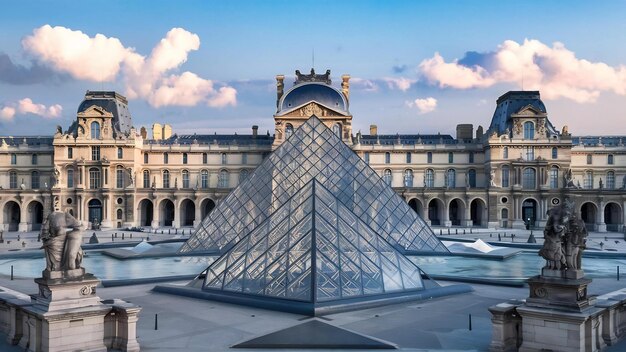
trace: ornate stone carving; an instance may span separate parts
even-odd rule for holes
[[[519,119],[515,119],[514,125],[513,127],[513,131],[515,135],[518,135],[522,133],[522,124],[520,120]]]
[[[315,103],[311,103],[300,109],[300,116],[307,117],[311,117],[309,116],[315,115],[320,117],[325,115],[324,110],[316,104]]]
[[[331,70],[326,70],[326,74],[316,74],[314,69],[312,68],[309,74],[302,74],[299,70],[295,70],[296,78],[295,84],[306,82],[322,82],[330,85],[331,83],[330,74]]]

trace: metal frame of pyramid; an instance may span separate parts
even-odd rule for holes
[[[414,252],[448,252],[447,248],[438,240],[430,228],[380,176],[349,147],[316,117],[312,116],[301,126],[258,167],[253,174],[232,191],[202,222],[179,251],[185,253],[218,251],[225,252],[252,231],[283,205],[306,184],[314,178],[367,225],[399,249]]]

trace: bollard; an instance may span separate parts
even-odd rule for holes
[[[131,232],[130,234],[130,238],[132,239],[133,238],[133,234]]]
[[[14,278],[14,267],[15,266],[11,265],[11,273],[10,280],[13,280]]]
[[[126,239],[125,238],[125,233],[122,233],[122,240]]]
[[[469,316],[469,331],[472,331],[472,317],[470,313]]]
[[[447,232],[449,236],[450,234],[450,228],[447,228]]]
[[[440,229],[440,237],[442,234],[442,229]]]
[[[118,236],[116,231],[115,234],[115,238],[119,237]]]
[[[158,314],[155,313],[155,321],[154,330],[158,330]]]
[[[465,236],[466,232],[466,229],[463,229],[463,233]]]
[[[458,235],[458,229],[455,229],[455,234]]]
[[[114,240],[114,235],[112,233],[111,237],[113,243]]]

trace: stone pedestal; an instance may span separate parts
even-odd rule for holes
[[[44,272],[44,278],[34,279],[39,287],[39,294],[31,295],[32,307],[27,311],[34,317],[27,320],[32,323],[24,337],[30,341],[27,345],[30,351],[106,351],[107,349],[104,343],[104,319],[111,308],[100,302],[100,298],[96,294],[96,286],[100,281],[91,274],[78,275],[85,270],[81,268],[63,272]]]
[[[530,290],[529,298],[525,301],[527,306],[551,309],[571,310],[580,312],[590,307],[593,303],[593,299],[588,298],[587,293],[587,287],[591,280],[586,278],[568,279],[557,277],[536,276],[528,279]],[[569,275],[575,277],[582,275],[582,271],[572,271]],[[559,271],[554,271],[560,273],[566,273]]]

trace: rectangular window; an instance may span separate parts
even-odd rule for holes
[[[558,169],[557,167],[552,167],[550,173],[550,188],[553,189],[558,189],[559,170]]]
[[[170,177],[169,172],[165,171],[163,174],[163,188],[170,188]]]
[[[182,178],[183,188],[187,189],[188,188],[190,187],[190,183],[189,174],[188,172],[183,172],[182,174]]]
[[[149,158],[148,153],[144,153],[143,158],[144,162],[143,160],[144,164],[148,164],[149,160]]]
[[[67,188],[73,188],[74,186],[74,170],[70,169],[68,170],[67,171]]]
[[[117,151],[117,158],[119,159],[123,159],[123,150],[122,148],[118,148]]]
[[[89,177],[90,189],[99,189],[101,184],[100,175],[100,171],[97,169],[90,169],[89,173]]]
[[[187,153],[183,153],[183,164],[187,164],[188,162],[188,155]]]
[[[73,159],[73,147],[68,147],[67,150],[67,158],[69,159]]]
[[[207,164],[208,162],[208,157],[207,153],[203,153],[202,156],[202,162],[203,164]]]
[[[365,152],[364,155],[364,160],[368,165],[370,162],[370,154],[369,152]]]
[[[589,153],[586,157],[586,163],[589,165],[593,164],[592,163],[592,155],[590,154]]]
[[[448,163],[453,163],[454,161],[454,154],[451,152],[449,152],[448,155]]]
[[[614,189],[615,187],[615,173],[612,171],[611,171],[607,173],[606,182],[607,180],[606,185],[607,189]]]
[[[470,152],[469,155],[469,163],[474,163],[474,159],[475,157],[474,152]]]
[[[31,176],[31,188],[34,189],[39,189],[40,187],[40,180],[39,173],[37,172],[33,172]]]
[[[412,154],[409,152],[407,152],[406,155],[406,163],[411,163],[412,158]]]
[[[123,188],[124,188],[124,170],[122,169],[117,169],[116,172],[116,187],[120,189]]]
[[[510,173],[510,171],[508,167],[503,167],[502,170],[501,179],[502,177],[502,187],[509,187]]]
[[[17,189],[18,187],[18,183],[17,185],[18,180],[17,173],[15,172],[10,172],[9,177],[9,185],[10,189]]]
[[[222,153],[221,156],[221,163],[222,165],[226,165],[227,163],[227,155],[226,153]]]
[[[527,146],[526,149],[526,161],[534,161],[534,147],[532,146]]]
[[[100,146],[92,146],[91,150],[92,152],[92,161],[99,161],[100,159]]]
[[[144,170],[143,175],[143,188],[150,188],[150,174],[148,170]]]
[[[385,164],[390,164],[390,154],[391,153],[387,152],[385,154]]]
[[[241,159],[242,157],[242,162],[240,162],[244,165],[248,164],[247,163],[247,153],[242,153]]]
[[[427,163],[431,164],[433,159],[433,157],[432,152],[428,152],[427,155]]]
[[[108,182],[108,169],[105,169],[104,172],[104,184],[106,185],[110,184]]]
[[[586,172],[584,176],[583,185],[584,188],[587,189],[592,189],[593,187],[593,173],[591,172]]]
[[[33,154],[32,157],[31,164],[33,165],[37,165],[38,163],[38,156],[37,154]]]
[[[163,160],[164,164],[168,164],[169,160],[169,155],[168,153],[164,153],[163,158]]]
[[[11,154],[11,165],[16,165],[17,163],[17,155],[15,154]]]
[[[208,172],[204,171],[202,171],[201,176],[201,187],[204,189],[208,188]]]

